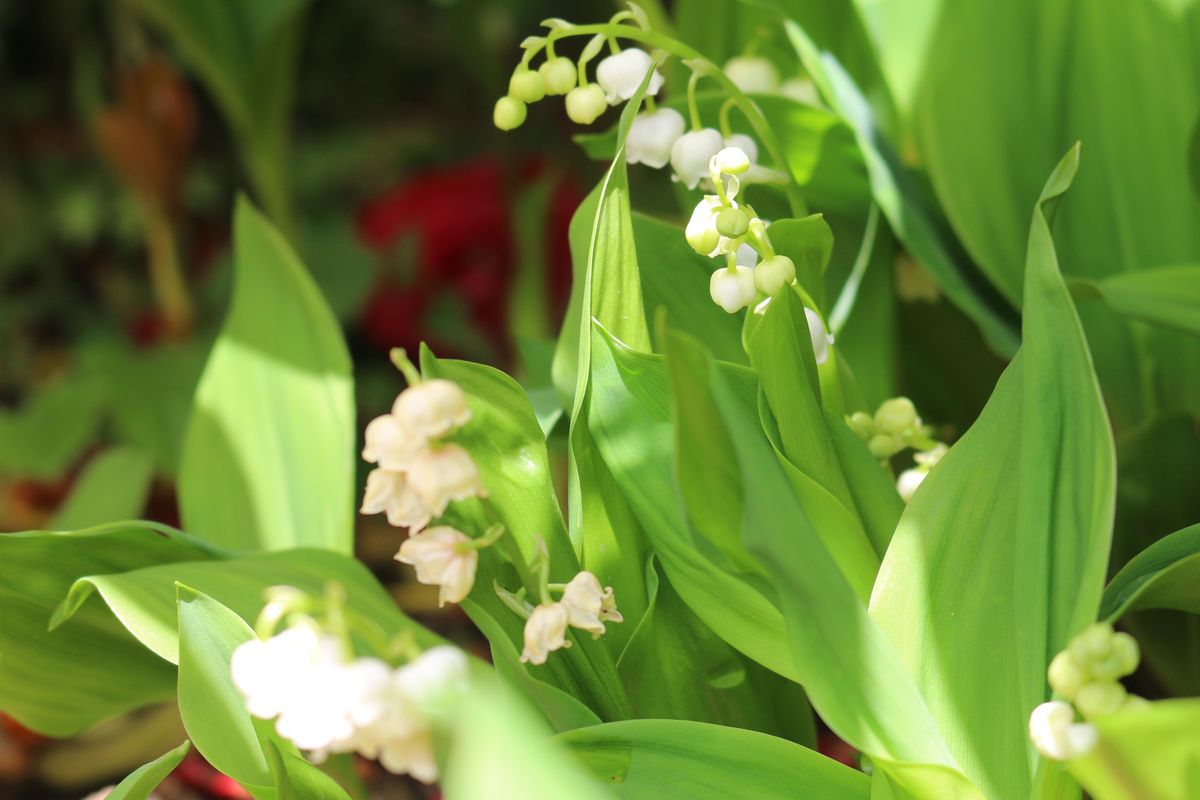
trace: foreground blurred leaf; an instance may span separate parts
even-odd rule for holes
[[[349,553],[352,539],[355,423],[350,362],[339,326],[312,281],[279,233],[245,199],[239,200],[235,216],[236,279],[232,307],[200,380],[185,443],[179,481],[180,509],[185,528],[230,548],[279,549],[308,545]]]
[[[113,448],[94,457],[76,480],[70,495],[56,513],[50,525],[54,530],[77,530],[106,523],[133,519],[141,515],[149,492],[152,475],[152,463],[142,453],[128,448]]]
[[[1029,711],[1048,696],[1044,677],[1048,660],[1065,646],[1070,637],[1095,618],[1102,589],[1112,529],[1115,455],[1110,430],[1083,332],[1058,269],[1048,218],[1075,174],[1079,150],[1070,151],[1049,179],[1034,213],[1028,244],[1023,348],[1002,377],[981,417],[926,479],[901,518],[872,595],[871,613],[900,649],[906,667],[921,688],[964,771],[991,797],[1023,796],[1029,792],[1027,729]]]
[[[1069,769],[1091,796],[1103,800],[1190,800],[1200,795],[1200,699],[1156,701],[1147,707],[1121,711],[1099,719],[1094,723],[1100,735],[1099,744],[1089,755],[1069,762]]]
[[[585,728],[560,735],[555,739],[568,747],[599,780],[609,784],[615,797],[654,800],[667,797],[708,798],[733,798],[751,795],[762,800],[808,797],[832,800],[870,797],[870,781],[866,775],[799,745],[757,732],[688,721],[658,720],[632,720]]]
[[[1128,562],[1113,579],[1105,590],[1099,614],[1100,619],[1114,620],[1128,612],[1143,609],[1175,609],[1200,614],[1200,523],[1164,537]]]
[[[73,375],[30,395],[22,406],[15,410],[0,409],[0,475],[47,479],[60,477],[82,453],[94,436],[101,422],[106,405],[103,388],[88,376]]]
[[[106,800],[147,800],[158,786],[182,761],[190,749],[191,743],[185,740],[180,745],[134,771],[123,780],[107,795]]]
[[[275,777],[275,787],[277,791],[278,800],[350,800],[350,796],[335,780],[320,769],[300,756],[281,748],[276,741],[267,739],[265,749],[271,770]]]
[[[84,605],[69,622],[55,631],[48,630],[53,613],[76,579],[91,574],[127,571],[162,563],[204,561],[215,556],[205,545],[168,528],[149,523],[120,523],[72,533],[32,532],[0,535],[0,620],[0,709],[31,729],[53,736],[69,736],[109,717],[170,697],[174,690],[174,669],[140,644],[106,609],[96,604]]]

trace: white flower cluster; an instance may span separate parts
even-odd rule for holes
[[[1094,725],[1076,721],[1076,710],[1086,720],[1090,721],[1124,709],[1142,707],[1148,703],[1145,699],[1128,693],[1118,680],[1134,672],[1140,660],[1140,652],[1136,641],[1127,633],[1115,632],[1109,623],[1099,622],[1089,626],[1070,640],[1067,647],[1052,660],[1047,671],[1047,679],[1053,691],[1064,699],[1042,703],[1030,715],[1030,735],[1039,752],[1048,759],[1066,760],[1088,754],[1098,739]]]
[[[524,647],[521,662],[539,665],[545,663],[550,652],[571,646],[566,638],[567,628],[573,627],[590,632],[596,638],[605,633],[605,621],[620,623],[623,619],[616,606],[612,587],[602,587],[597,577],[590,572],[582,571],[563,587],[562,598],[557,602],[545,602],[533,609],[527,620],[524,631]]]
[[[949,449],[944,443],[937,443],[933,448],[927,451],[914,453],[913,458],[916,463],[915,467],[904,470],[897,479],[897,490],[904,502],[908,503],[931,470],[942,458]]]
[[[463,652],[448,646],[434,647],[398,669],[377,658],[350,658],[342,641],[307,624],[297,624],[268,639],[253,639],[236,648],[231,663],[231,675],[252,716],[275,721],[276,732],[318,761],[332,753],[355,752],[378,761],[390,772],[409,775],[428,784],[438,779],[438,770],[433,750],[431,724],[468,686],[468,664]]]
[[[419,582],[440,587],[439,602],[461,602],[472,589],[478,560],[478,544],[463,532],[445,525],[424,529],[433,518],[442,515],[450,502],[486,496],[476,465],[466,450],[457,444],[441,442],[441,438],[466,424],[472,417],[462,390],[453,382],[436,379],[413,383],[398,396],[390,413],[373,419],[366,428],[363,459],[378,465],[369,475],[360,512],[367,514],[386,512],[390,525],[410,528],[411,535],[401,546],[396,559],[416,567]]]

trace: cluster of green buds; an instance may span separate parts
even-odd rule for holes
[[[1092,722],[1115,712],[1149,704],[1145,699],[1128,693],[1119,680],[1136,670],[1140,657],[1138,645],[1129,634],[1117,632],[1105,621],[1091,625],[1070,640],[1067,647],[1052,660],[1047,671],[1048,683],[1060,698],[1042,703],[1030,714],[1029,732],[1032,742],[1043,757],[1057,761],[1065,761],[1086,755],[1095,748],[1100,735]]]
[[[931,437],[932,429],[923,423],[911,400],[905,397],[898,397],[884,401],[873,415],[860,411],[846,417],[846,423],[865,443],[873,456],[882,461],[886,461],[902,451],[909,448],[921,451],[931,451],[939,445]]]
[[[1146,702],[1143,698],[1128,694],[1119,679],[1134,673],[1141,657],[1137,643],[1128,633],[1114,631],[1110,624],[1098,621],[1071,639],[1067,647],[1050,662],[1047,675],[1050,686],[1059,696],[1073,703],[1083,717],[1090,720],[1106,715],[1129,705],[1139,705]]]
[[[492,119],[497,128],[507,131],[520,127],[527,117],[527,106],[549,96],[564,96],[567,116],[578,124],[589,125],[599,118],[610,105],[616,105],[631,98],[653,65],[652,57],[643,50],[635,48],[620,49],[616,37],[597,33],[587,42],[577,61],[555,53],[555,41],[577,26],[557,18],[542,22],[549,30],[548,36],[527,37],[522,44],[523,58],[511,75],[507,94],[496,101]],[[629,20],[642,29],[649,27],[648,20],[639,8],[631,4],[630,10],[617,13],[610,21],[610,26]],[[587,67],[607,43],[612,52],[595,68],[596,83],[589,82]],[[663,76],[654,70],[647,92],[651,96],[657,94],[663,83]],[[532,65],[533,59],[544,51],[545,59],[535,70]]]

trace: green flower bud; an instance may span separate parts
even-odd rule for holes
[[[896,437],[885,434],[880,434],[872,437],[868,442],[868,449],[874,457],[881,460],[890,458],[902,449],[903,445]]]
[[[796,278],[796,272],[794,264],[790,258],[782,255],[777,255],[760,262],[755,268],[755,280],[759,290],[770,296],[777,294],[783,287],[791,283]]]
[[[510,96],[505,96],[498,99],[494,107],[493,118],[495,126],[501,130],[508,131],[519,127],[525,121],[527,114],[526,105],[520,100]]]
[[[730,238],[738,238],[747,232],[750,217],[742,209],[729,207],[721,210],[716,216],[716,228],[721,235]]]
[[[858,411],[845,418],[848,426],[859,438],[866,442],[873,436],[874,428],[874,422],[871,415],[861,411]]]
[[[910,399],[903,397],[886,400],[875,413],[874,420],[877,429],[885,434],[900,435],[920,422],[916,410]]]
[[[604,91],[599,85],[593,83],[573,89],[566,96],[566,108],[568,117],[577,124],[588,125],[595,121],[608,107]]]
[[[1110,655],[1112,647],[1113,630],[1109,623],[1098,622],[1090,625],[1069,641],[1068,648],[1077,664],[1089,666],[1095,661],[1103,660]]]
[[[1088,719],[1093,719],[1107,715],[1119,709],[1124,703],[1127,697],[1126,689],[1120,684],[1114,681],[1096,681],[1085,685],[1079,690],[1075,698],[1074,703],[1084,717]]]
[[[545,94],[550,95],[565,95],[576,86],[577,72],[575,63],[571,59],[560,56],[543,63],[539,68],[538,72],[543,82]]]
[[[1064,650],[1055,657],[1050,664],[1047,671],[1048,682],[1054,691],[1067,700],[1073,700],[1078,692],[1087,681],[1088,676],[1086,672],[1079,667],[1068,652]]]
[[[532,103],[541,100],[546,94],[543,79],[539,73],[522,67],[511,76],[509,84],[509,95],[525,103]]]
[[[1128,694],[1120,709],[1121,711],[1132,710],[1142,710],[1150,707],[1151,703],[1144,698],[1136,695]]]
[[[1123,632],[1118,632],[1113,635],[1112,647],[1120,661],[1120,676],[1125,676],[1133,673],[1138,667],[1140,660],[1140,651],[1138,643],[1130,634]]]

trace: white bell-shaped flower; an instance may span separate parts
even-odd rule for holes
[[[445,444],[426,449],[414,459],[407,473],[408,482],[434,517],[440,516],[451,501],[460,501],[472,497],[486,497],[477,467],[466,450],[455,444]]]
[[[406,527],[418,530],[428,524],[432,516],[431,510],[407,480],[404,473],[378,469],[369,472],[360,512],[364,514],[373,514],[386,512],[389,524],[398,527]]]
[[[751,165],[757,164],[758,155],[758,146],[754,139],[745,134],[739,133],[735,133],[723,141],[726,148],[736,148],[744,152]]]
[[[374,418],[368,425],[365,431],[365,444],[361,455],[366,462],[378,464],[382,469],[393,471],[403,471],[408,467],[412,460],[426,445],[428,438],[416,430],[407,429],[393,413]]]
[[[392,415],[400,429],[414,432],[419,436],[430,439],[443,435],[466,424],[471,418],[465,395],[459,386],[451,381],[440,379],[431,379],[409,387],[398,396],[392,408]]]
[[[715,167],[716,171],[728,175],[736,175],[746,172],[751,164],[751,160],[746,152],[742,148],[735,146],[726,146],[713,156],[711,167]]]
[[[478,551],[472,547],[470,537],[458,530],[448,526],[436,526],[412,535],[403,542],[395,558],[401,562],[415,567],[417,580],[422,584],[439,586],[439,606],[447,602],[458,603],[467,597],[473,587],[478,561]]]
[[[438,780],[439,772],[436,760],[431,730],[426,727],[420,727],[401,735],[394,735],[383,740],[380,745],[377,758],[380,764],[391,773],[401,775],[406,774],[425,784],[432,784]]]
[[[617,609],[612,587],[602,587],[597,577],[588,571],[581,571],[565,587],[561,602],[568,612],[568,619],[570,626],[585,630],[597,637],[605,632],[604,621],[621,622],[623,618]]]
[[[790,283],[795,280],[796,272],[794,262],[786,256],[777,254],[769,258],[764,259],[756,266],[754,271],[756,284],[760,291],[769,296],[773,296]]]
[[[1042,756],[1055,761],[1064,761],[1087,754],[1094,748],[1098,740],[1097,730],[1091,724],[1075,722],[1075,710],[1067,703],[1060,701],[1050,701],[1041,704],[1035,708],[1030,717],[1029,734],[1036,748]]]
[[[524,630],[524,648],[520,659],[522,663],[540,665],[545,663],[550,652],[571,646],[565,637],[569,621],[569,611],[562,603],[549,603],[540,605],[535,608],[526,622]]]
[[[234,651],[230,665],[232,680],[244,699],[251,715],[264,719],[274,719],[303,694],[306,674],[301,667],[312,664],[326,656],[329,645],[314,628],[301,625],[292,627],[265,641],[256,638],[242,644]]]
[[[415,708],[426,717],[437,716],[449,712],[454,702],[468,691],[470,666],[466,655],[458,648],[442,644],[425,651],[416,659],[398,670],[396,678],[398,687],[410,697]]]
[[[810,79],[802,77],[793,77],[784,82],[779,89],[780,93],[789,98],[810,105],[820,105],[820,97],[816,86]]]
[[[652,65],[652,59],[645,51],[635,48],[628,48],[618,53],[608,56],[599,63],[596,69],[596,80],[604,91],[609,105],[616,105],[631,98],[636,92]],[[647,89],[647,96],[656,95],[663,85],[664,78],[656,69]]]
[[[805,312],[813,347],[815,360],[818,365],[824,364],[828,360],[829,350],[834,342],[834,337],[826,329],[821,317],[814,311],[806,307]]]
[[[686,126],[683,116],[674,109],[664,107],[651,112],[644,112],[637,115],[632,124],[626,142],[625,154],[627,163],[631,164],[642,163],[655,169],[664,167],[670,160],[673,145],[683,133]]]
[[[725,146],[721,133],[712,127],[685,133],[676,140],[672,148],[670,160],[676,179],[690,189],[696,188],[700,181],[708,176],[709,161]]]
[[[896,484],[897,491],[905,503],[910,502],[917,489],[929,473],[925,470],[912,468],[905,470],[898,476]]]
[[[710,297],[729,314],[752,305],[756,295],[754,269],[738,265],[732,271],[728,268],[722,268],[715,271],[710,278]]]
[[[724,66],[723,70],[726,76],[743,92],[764,94],[777,92],[779,88],[779,75],[774,65],[767,59],[756,56],[741,56],[730,59]]]
[[[736,253],[736,263],[741,266],[754,267],[758,261],[758,252],[748,243],[744,242],[738,246]]]

